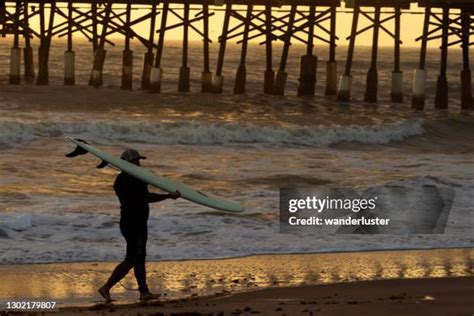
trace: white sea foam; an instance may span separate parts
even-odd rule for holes
[[[8,230],[23,231],[28,229],[32,227],[31,218],[31,214],[26,213],[28,214],[0,214],[0,228],[3,232],[7,232]]]
[[[220,144],[243,143],[258,143],[280,145],[285,144],[322,147],[343,142],[358,142],[372,144],[385,144],[395,141],[400,141],[408,137],[423,134],[424,130],[420,119],[411,119],[398,123],[391,123],[382,125],[362,126],[357,125],[343,126],[339,125],[327,126],[291,126],[287,127],[271,126],[261,126],[253,124],[237,123],[211,123],[201,122],[153,123],[145,121],[120,123],[107,121],[93,121],[89,123],[74,123],[31,121],[0,121],[0,142],[7,143],[27,141],[39,136],[52,137],[68,135],[113,141],[122,141],[161,144]]]
[[[447,228],[444,234],[422,235],[384,235],[382,244],[379,235],[335,235],[331,234],[319,235],[306,232],[299,234],[279,234],[278,216],[263,218],[252,216],[229,216],[225,213],[213,212],[200,208],[192,210],[192,204],[187,203],[182,207],[152,207],[149,223],[148,260],[175,259],[194,259],[232,257],[254,254],[275,253],[293,253],[390,249],[461,247],[472,247],[473,238],[471,230],[472,223],[465,219],[470,217],[469,207],[471,187],[460,187],[454,184],[447,184],[442,180],[432,177],[421,177],[386,183],[413,189],[425,185],[456,188],[456,200],[450,213]],[[125,243],[120,234],[119,225],[119,214],[116,209],[104,209],[102,214],[80,212],[74,213],[63,213],[59,210],[16,214],[0,214],[3,221],[8,223],[9,238],[0,243],[1,263],[40,262],[120,260],[124,257]],[[273,208],[274,203],[271,199],[264,203],[267,208]],[[276,214],[278,210],[271,209]]]

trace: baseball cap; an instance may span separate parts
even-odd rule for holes
[[[141,156],[137,150],[133,149],[127,149],[122,153],[120,158],[127,161],[132,161],[138,159],[146,159],[146,157],[145,156]]]

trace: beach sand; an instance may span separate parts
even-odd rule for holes
[[[137,303],[138,293],[124,289],[136,287],[132,272],[123,282],[124,287],[118,284],[112,291],[112,295],[117,301],[110,305],[103,305],[96,291],[105,281],[116,263],[70,263],[7,265],[0,266],[0,295],[2,302],[31,300],[56,301],[60,312],[74,314],[114,313],[118,315],[144,313],[198,312],[217,315],[222,312],[255,314],[288,315],[322,311],[326,314],[362,313],[367,310],[399,314],[403,306],[404,314],[415,314],[446,315],[448,311],[457,315],[474,310],[471,300],[474,295],[474,280],[473,275],[474,249],[435,249],[427,250],[385,251],[312,254],[270,255],[214,260],[196,260],[152,262],[147,264],[149,286],[153,291],[163,293],[159,303],[143,305]]]
[[[267,315],[415,315],[472,315],[474,308],[474,277],[418,279],[366,281],[347,283],[265,289],[222,297],[194,299],[147,305],[134,304],[118,306],[100,305],[84,308],[73,307],[60,310],[66,315],[100,315],[104,314],[121,315]]]

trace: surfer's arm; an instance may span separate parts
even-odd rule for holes
[[[152,193],[148,193],[147,197],[147,201],[148,203],[152,203],[159,202],[165,200],[169,198],[169,194],[162,194]]]
[[[176,199],[180,197],[181,195],[179,191],[178,190],[174,193],[165,194],[149,193],[148,192],[147,199],[148,203],[153,203],[162,201],[166,199]]]

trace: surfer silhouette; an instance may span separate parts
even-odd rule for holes
[[[117,176],[113,187],[121,205],[120,231],[126,241],[126,256],[124,261],[117,265],[107,282],[101,287],[98,291],[107,302],[111,301],[110,291],[112,287],[125,277],[130,270],[134,267],[134,273],[138,284],[140,295],[140,300],[149,300],[156,299],[160,296],[150,292],[147,285],[145,264],[146,258],[147,228],[147,224],[149,216],[149,203],[159,202],[168,199],[176,199],[181,196],[179,191],[168,194],[149,193],[147,183],[146,183],[124,172]],[[121,154],[121,159],[128,161],[140,167],[140,160],[147,158],[140,155],[139,152],[133,149],[127,149]]]

